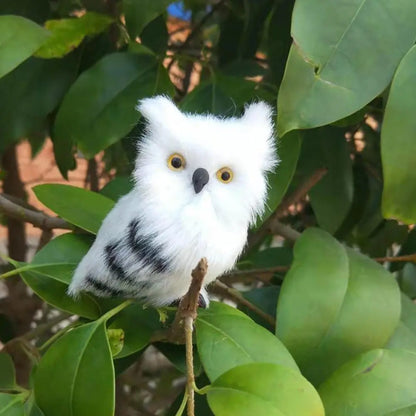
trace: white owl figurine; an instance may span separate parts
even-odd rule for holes
[[[140,101],[138,109],[147,121],[146,132],[139,142],[139,150],[133,175],[135,184],[132,191],[120,199],[105,219],[91,248],[77,267],[69,289],[71,296],[85,290],[100,296],[115,296],[137,298],[153,306],[168,305],[182,297],[189,288],[192,270],[202,257],[207,257],[208,271],[204,281],[205,286],[233,267],[246,242],[248,227],[264,209],[267,190],[267,172],[273,169],[277,163],[271,108],[263,102],[254,103],[246,107],[244,115],[240,118],[221,118],[210,115],[183,114],[171,100],[161,95]],[[202,301],[208,304],[208,298],[204,289]]]

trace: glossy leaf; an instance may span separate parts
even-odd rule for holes
[[[285,415],[308,416],[324,416],[325,412],[319,396],[310,383],[298,372],[286,367],[275,364],[263,363],[252,363],[233,368],[214,381],[208,392],[208,403],[216,416],[227,416],[231,415],[248,416],[256,415],[281,416]]]
[[[97,193],[73,186],[58,184],[42,184],[32,188],[37,198],[46,206],[67,221],[96,235],[102,222],[114,205],[113,201]]]
[[[275,2],[270,18],[267,29],[267,36],[266,40],[267,50],[267,60],[268,60],[271,72],[271,77],[274,83],[279,86],[283,77],[286,63],[292,40],[290,36],[290,28],[292,12],[293,12],[294,0],[288,0],[283,2]]]
[[[141,43],[152,51],[159,56],[164,57],[168,44],[169,39],[169,35],[166,23],[166,19],[162,14],[148,24],[144,29],[140,37]]]
[[[78,416],[90,416],[93,408],[95,414],[102,416],[112,416],[114,412],[114,371],[111,352],[106,334],[105,323],[100,320],[76,328],[68,332],[51,346],[41,360],[35,374],[34,384],[36,400],[45,415]]]
[[[25,283],[41,298],[49,304],[57,308],[70,313],[91,319],[96,319],[100,314],[100,309],[97,303],[91,295],[82,293],[77,299],[71,297],[67,294],[68,286],[72,273],[68,273],[64,282],[55,268],[50,275],[44,274],[39,269],[30,271],[22,272],[21,276]]]
[[[47,123],[47,117],[57,106],[72,82],[75,78],[79,60],[77,55],[72,54],[60,60],[44,60],[33,58],[28,59],[7,75],[0,79],[0,97],[8,97],[0,101],[0,152],[4,151],[8,145],[22,138],[37,132],[42,136]]]
[[[293,263],[283,282],[277,306],[277,334],[292,354],[304,375],[315,384],[322,382],[328,375],[342,364],[361,352],[384,346],[393,333],[399,320],[400,310],[400,294],[394,278],[381,266],[364,256],[350,249],[346,249],[328,234],[322,230],[310,228],[306,230],[298,240],[295,246]]]
[[[393,2],[389,0],[353,0],[345,3],[333,2],[329,3],[325,0],[297,0],[294,8],[291,31],[294,42],[291,48],[279,94],[278,105],[279,132],[282,136],[290,130],[317,127],[343,118],[357,111],[378,95],[387,87],[396,68],[401,59],[414,42],[416,35],[414,20],[416,13],[416,3],[412,0]]]
[[[124,331],[121,329],[117,329],[109,328],[107,331],[107,335],[110,347],[111,352],[113,357],[120,353],[120,352],[123,348],[124,344]]]
[[[46,40],[49,35],[48,31],[38,25],[30,20],[19,16],[9,15],[7,16],[0,16],[0,78],[5,75],[31,56]]]
[[[180,345],[163,342],[158,342],[160,343],[153,344],[174,366],[178,370],[182,373],[187,374],[185,345]],[[195,348],[193,352],[193,357],[194,373],[196,377],[200,375],[203,371],[198,352]]]
[[[387,218],[395,218],[408,224],[416,223],[416,207],[414,202],[416,198],[415,148],[416,120],[414,113],[416,106],[416,96],[415,92],[416,78],[416,46],[414,46],[403,59],[394,77],[386,107],[384,120],[382,128],[381,143],[384,183],[382,206],[383,215]]]
[[[340,368],[327,380],[320,386],[319,392],[325,407],[327,416],[371,416],[378,415],[382,416],[389,415],[394,411],[416,404],[416,392],[414,388],[416,384],[416,354],[411,352],[398,350],[384,350],[378,349],[360,355]]]
[[[118,314],[108,327],[111,329],[119,329],[123,330],[124,336],[123,346],[119,353],[115,355],[117,359],[122,358],[135,353],[141,350],[147,346],[154,331],[161,328],[159,321],[158,313],[153,309],[144,309],[142,305],[136,304],[132,304]]]
[[[107,55],[90,68],[83,72],[71,88],[65,97],[57,115],[53,137],[55,145],[55,155],[61,171],[65,174],[72,166],[67,156],[71,151],[73,144],[77,143],[84,155],[89,158],[124,137],[139,120],[140,115],[135,108],[139,99],[160,93],[173,94],[173,87],[169,79],[166,69],[160,65],[154,56],[147,54],[140,54],[125,52],[121,52]]]
[[[125,15],[127,28],[131,38],[134,39],[140,35],[145,26],[165,11],[167,6],[173,0],[123,0],[123,10]]]
[[[400,321],[394,333],[385,348],[394,349],[406,349],[416,353],[416,304],[404,294],[402,292],[401,299],[401,312]]]
[[[25,398],[25,394],[12,394],[0,393],[0,416],[24,416],[24,410],[23,403]]]
[[[133,181],[129,177],[125,176],[118,176],[106,184],[100,191],[101,194],[115,201],[116,201],[131,191],[133,187]]]
[[[49,263],[65,263],[74,264],[79,262],[87,252],[94,239],[90,235],[67,233],[56,237],[35,254],[31,264],[35,264],[37,265]]]
[[[353,179],[352,164],[349,149],[345,137],[345,130],[328,126],[326,127],[304,132],[304,136],[299,164],[300,170],[303,178],[308,178],[319,169],[323,168],[327,168],[327,172],[323,177],[309,192],[310,202],[320,227],[332,234],[336,232],[343,222],[349,212],[353,199]]]
[[[35,56],[42,58],[59,58],[67,54],[79,46],[79,45],[86,36],[98,34],[107,28],[113,21],[109,16],[91,12],[87,12],[82,16],[78,18],[74,18],[50,20],[45,23],[45,27],[50,31],[51,35],[36,52]]]
[[[235,77],[227,76],[221,74],[217,74],[210,81],[206,81],[201,83],[193,90],[189,94],[185,96],[181,103],[182,110],[188,112],[207,113],[207,112],[223,116],[236,116],[243,107],[245,103],[255,96],[255,89],[256,83]]]
[[[198,350],[202,364],[210,380],[214,380],[230,369],[239,365],[254,362],[267,362],[279,364],[297,370],[296,363],[280,341],[268,331],[245,317],[240,317],[229,313],[207,314],[201,311],[196,322],[196,331]]]
[[[283,198],[291,182],[293,176],[295,172],[300,152],[302,140],[302,136],[300,132],[294,132],[277,140],[277,151],[280,161],[274,173],[269,174],[268,181],[270,187],[268,193],[268,197],[266,205],[266,210],[261,221],[259,221],[260,224],[272,214]]]
[[[10,390],[16,387],[15,371],[13,362],[11,358],[8,354],[4,352],[0,352],[0,390]]]

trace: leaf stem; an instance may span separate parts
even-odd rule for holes
[[[184,394],[184,395],[180,406],[178,410],[175,414],[175,416],[182,416],[186,406],[188,399],[188,392],[186,388]]]
[[[108,320],[120,312],[128,306],[134,302],[134,300],[133,299],[129,299],[121,303],[114,308],[110,310],[103,315],[97,321],[104,322]]]

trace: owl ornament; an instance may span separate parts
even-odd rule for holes
[[[188,290],[191,280],[191,271],[204,256],[208,262],[208,271],[204,281],[205,286],[233,267],[246,242],[248,227],[264,209],[267,190],[267,173],[277,165],[271,108],[263,102],[249,104],[241,118],[221,118],[213,116],[182,113],[171,100],[163,96],[141,100],[137,107],[147,122],[146,132],[139,142],[138,154],[133,174],[134,186],[132,191],[120,199],[103,222],[95,241],[76,269],[68,292],[75,296],[81,291],[91,292],[99,296],[136,298],[155,307],[168,305],[181,298]],[[204,288],[201,293],[203,302],[208,306],[208,297]]]

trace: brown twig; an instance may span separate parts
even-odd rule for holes
[[[251,278],[253,279],[267,284],[275,273],[283,273],[287,272],[290,268],[290,266],[272,266],[274,267],[269,267],[257,269],[235,270],[229,272],[219,277],[223,282],[242,282],[246,281]],[[416,263],[416,253],[412,254],[392,257],[392,256],[373,258],[371,259],[379,263],[383,263],[388,262],[392,263],[397,262],[411,262]]]
[[[290,266],[274,266],[272,267],[255,269],[239,270],[235,270],[221,276],[226,278],[232,276],[246,276],[256,274],[269,274],[282,272],[286,272],[289,270]]]
[[[193,364],[193,343],[192,339],[193,327],[193,323],[197,316],[197,310],[199,302],[199,295],[208,267],[206,258],[202,258],[195,269],[191,272],[192,280],[187,293],[181,300],[168,338],[170,342],[177,342],[185,341],[186,351],[187,377],[187,412],[188,416],[194,416],[195,412],[194,395],[194,390],[195,380]]]
[[[283,216],[290,206],[294,204],[306,196],[309,191],[318,183],[327,172],[327,168],[321,168],[316,171],[308,178],[291,194],[285,198],[283,200],[276,209],[257,231],[249,235],[246,251],[250,250],[254,247],[261,243],[266,236],[271,233],[274,234],[278,234],[292,241],[294,241],[300,235],[290,227],[279,222],[279,219]]]
[[[40,211],[36,211],[23,207],[23,206],[11,201],[3,195],[0,194],[0,209],[3,213],[9,217],[16,219],[20,221],[30,223],[36,227],[43,229],[66,229],[73,230],[75,227],[68,223],[64,220],[60,218],[56,217],[52,217]]]
[[[228,286],[222,282],[218,280],[216,280],[211,287],[212,291],[217,294],[225,297],[236,302],[238,304],[246,307],[251,310],[266,321],[273,327],[274,327],[276,323],[274,318],[250,302],[237,290]]]
[[[379,263],[390,262],[412,262],[416,263],[416,252],[412,254],[399,256],[391,257],[392,256],[374,258],[373,260],[374,260]]]

